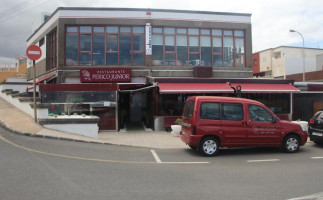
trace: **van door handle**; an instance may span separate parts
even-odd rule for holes
[[[242,125],[246,126],[250,124],[246,121],[244,121],[243,120]]]

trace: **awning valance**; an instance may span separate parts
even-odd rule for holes
[[[232,86],[236,88],[239,84],[241,87],[241,92],[244,93],[299,93],[300,91],[299,89],[290,84],[264,84],[246,83],[232,83]]]
[[[224,83],[158,83],[160,93],[233,93],[233,90],[230,88],[228,84]]]
[[[159,91],[161,94],[170,93],[202,93],[200,94],[207,93],[234,93],[233,89],[226,83],[158,83]],[[235,89],[239,84],[241,87],[241,92],[244,93],[300,93],[300,90],[290,84],[266,84],[258,83],[260,84],[254,83],[230,83]]]

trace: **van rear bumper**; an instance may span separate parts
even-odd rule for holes
[[[184,136],[186,135],[180,134],[180,137],[183,142],[192,147],[197,147],[199,143],[202,136],[200,135],[191,135],[188,137]]]

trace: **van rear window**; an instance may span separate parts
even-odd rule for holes
[[[183,117],[186,118],[191,118],[193,116],[193,112],[195,103],[195,101],[187,101],[185,104],[183,112]]]
[[[188,114],[188,118],[192,118],[194,109],[195,101],[191,101],[190,105],[189,103]]]

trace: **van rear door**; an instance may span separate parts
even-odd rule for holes
[[[192,130],[196,128],[193,125],[194,119],[193,115],[194,110],[195,102],[194,100],[189,100],[191,101],[186,101],[184,108],[182,119],[182,134],[186,137],[188,138],[192,133]]]

